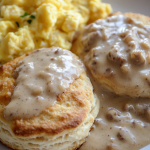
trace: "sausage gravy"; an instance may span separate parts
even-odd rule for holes
[[[74,54],[69,51],[54,47],[49,49],[43,49],[37,50],[32,53],[19,62],[17,67],[14,73],[14,77],[16,78],[16,86],[13,93],[11,101],[5,108],[4,113],[4,117],[8,120],[12,120],[18,118],[30,118],[38,115],[44,110],[57,102],[57,96],[63,93],[76,78],[78,78],[83,70],[83,64]]]
[[[150,129],[150,100],[145,98],[130,98],[126,96],[118,96],[102,89],[98,83],[97,85],[97,81],[93,80],[94,89],[97,94],[99,99],[100,99],[100,108],[99,113],[96,119],[92,129],[85,143],[81,146],[80,150],[128,150],[126,149],[133,150],[138,150],[143,147],[149,144],[150,142],[150,133],[149,135]]]
[[[89,25],[81,32],[73,48],[75,48],[74,52],[76,52],[82,59],[92,75],[90,75],[95,91],[99,97],[101,105],[99,113],[94,125],[85,143],[81,146],[80,150],[132,150],[138,150],[150,143],[150,98],[140,98],[143,97],[150,97],[150,30],[150,26],[144,24],[134,19],[126,17],[122,15],[118,15],[95,21],[96,22]],[[109,92],[102,89],[102,87],[106,88]],[[119,95],[111,94],[112,91]]]

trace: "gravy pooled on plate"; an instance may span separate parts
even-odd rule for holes
[[[93,81],[94,85],[95,84],[94,88],[95,88],[100,100],[100,108],[99,113],[95,121],[93,128],[88,137],[86,141],[80,149],[81,150],[134,150],[138,150],[143,147],[149,144],[150,142],[150,133],[149,135],[150,129],[150,100],[145,98],[139,99],[137,98],[135,99],[124,96],[118,96],[114,94],[112,94],[100,88],[98,84]]]
[[[14,73],[14,77],[16,78],[16,86],[13,93],[10,103],[6,106],[4,111],[4,115],[6,119],[11,120],[19,118],[30,118],[38,115],[45,109],[56,103],[57,96],[65,91],[74,80],[79,77],[83,70],[83,65],[79,59],[75,55],[69,51],[54,47],[49,49],[48,48],[37,50],[32,53],[19,62],[17,67]]]

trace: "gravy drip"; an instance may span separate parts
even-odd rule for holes
[[[99,20],[92,24],[88,25],[81,35],[80,40],[82,44],[78,44],[82,52],[81,57],[85,63],[85,64],[90,70],[93,75],[97,78],[103,78],[107,79],[106,84],[110,83],[111,87],[110,88],[114,89],[118,85],[121,89],[114,90],[117,94],[122,95],[126,94],[132,97],[146,96],[150,97],[150,26],[144,24],[136,20],[126,17],[122,15],[116,15],[118,16],[107,17],[109,18]],[[130,92],[134,89],[133,93]]]
[[[65,91],[74,80],[80,76],[84,68],[82,63],[74,54],[69,51],[60,48],[54,47],[49,49],[43,49],[37,50],[19,62],[17,67],[14,73],[14,77],[16,78],[16,86],[13,93],[10,103],[5,107],[4,112],[4,116],[7,120],[11,120],[21,118],[30,118],[38,115],[44,110],[49,107],[53,105],[57,102],[57,96]]]
[[[97,94],[101,102],[100,107],[99,113],[96,119],[92,129],[86,141],[81,147],[79,150],[134,150],[138,150],[143,147],[149,144],[150,142],[150,133],[149,135],[150,129],[150,103],[149,99],[143,99],[145,98],[139,99],[140,98],[133,99],[128,97],[122,96],[118,96],[110,93],[100,88],[99,84],[98,84],[94,81],[93,80],[94,90]]]

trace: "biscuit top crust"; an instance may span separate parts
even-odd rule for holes
[[[11,130],[12,134],[23,137],[28,137],[33,135],[34,136],[43,134],[46,136],[53,135],[51,136],[58,134],[63,133],[63,131],[69,131],[76,128],[77,127],[85,121],[85,120],[88,116],[94,119],[89,113],[92,111],[95,106],[94,99],[93,88],[89,79],[86,74],[85,69],[84,71],[81,75],[70,84],[69,88],[66,89],[64,93],[60,94],[57,96],[57,100],[55,104],[44,110],[37,116],[30,118],[26,119],[26,118],[22,119],[6,120],[3,113],[5,107],[10,103],[13,93],[15,86],[16,79],[14,77],[13,73],[16,68],[19,61],[31,54],[26,54],[13,60],[1,66],[0,67],[0,120],[4,123],[8,125]]]
[[[77,52],[83,59],[86,65],[91,71],[94,76],[98,76],[100,75],[108,79],[112,82],[123,87],[131,87],[135,89],[142,90],[146,88],[150,88],[150,29],[150,25],[145,25],[139,21],[123,15],[115,15],[105,19],[97,20],[96,22],[89,25],[82,32],[78,41],[80,40],[79,49],[77,49]]]
[[[18,119],[25,118],[30,118],[38,115],[44,110],[55,104],[57,99],[58,95],[66,91],[66,90],[75,79],[79,77],[84,70],[83,64],[74,54],[69,51],[56,47],[47,48],[36,50],[28,56],[18,62],[17,67],[13,73],[13,75],[16,80],[15,84],[16,84],[13,94],[11,98],[11,102],[5,107],[4,112],[4,117],[8,120]]]

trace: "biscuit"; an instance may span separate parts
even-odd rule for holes
[[[80,57],[83,61],[85,65],[90,71],[92,74],[102,86],[111,92],[113,92],[119,95],[126,95],[132,97],[150,97],[150,80],[149,78],[150,74],[149,69],[150,59],[150,18],[146,16],[139,14],[128,13],[122,14],[118,12],[115,12],[105,19],[99,20],[85,27],[79,34],[78,38],[74,39],[74,43],[72,47],[72,51]]]
[[[0,141],[7,146],[13,149],[20,150],[50,150],[48,149],[55,150],[73,150],[77,149],[80,145],[84,143],[86,138],[88,135],[92,125],[98,113],[99,109],[99,101],[97,97],[93,92],[93,88],[90,81],[85,72],[82,73],[79,78],[75,79],[70,85],[68,89],[57,97],[57,102],[52,106],[43,111],[38,116],[27,119],[17,119],[9,121],[4,118],[3,109],[8,105],[11,100],[11,98],[15,85],[15,78],[13,77],[13,73],[16,68],[18,62],[28,55],[31,54],[26,54],[7,63],[0,67],[0,134]]]

